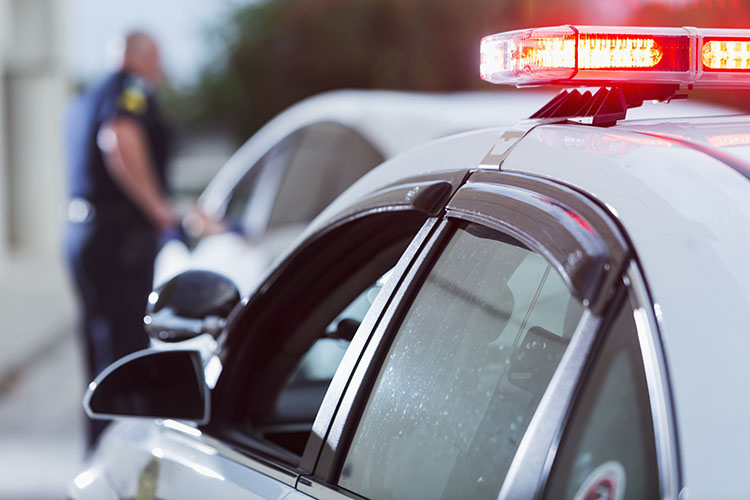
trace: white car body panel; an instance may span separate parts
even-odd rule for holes
[[[220,498],[243,500],[281,500],[296,491],[293,487],[267,475],[252,469],[218,451],[212,445],[201,442],[200,431],[195,430],[195,436],[189,436],[182,430],[191,428],[173,421],[155,422],[146,422],[142,420],[124,420],[116,423],[103,434],[101,445],[92,459],[92,466],[77,477],[69,491],[72,500],[102,500],[108,498],[139,498],[138,491],[153,492],[155,498],[167,500]],[[84,485],[83,480],[91,477],[94,480]]]
[[[750,400],[742,396],[750,371],[747,355],[750,350],[750,335],[742,334],[750,325],[750,259],[746,256],[750,245],[750,181],[720,162],[700,152],[670,144],[633,144],[640,137],[628,130],[653,128],[644,124],[615,129],[562,126],[538,128],[519,144],[501,169],[531,173],[568,183],[607,203],[632,240],[654,300],[674,398],[685,482],[694,498],[729,498],[746,488],[744,477],[750,443],[750,432],[744,432],[750,417]],[[604,136],[627,147],[623,154],[580,149],[577,144],[595,145]],[[554,145],[539,137],[550,130],[559,133]],[[745,119],[734,123],[750,132],[750,120]],[[669,131],[668,121],[658,125]],[[702,125],[696,123],[693,130],[700,131]]]

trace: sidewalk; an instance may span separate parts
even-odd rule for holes
[[[75,308],[64,270],[55,262],[14,259],[0,267],[0,313],[4,319],[0,334],[0,467],[0,500],[46,500],[64,498],[66,486],[79,469],[83,450],[81,400],[85,385],[75,331]]]
[[[20,370],[35,356],[44,352],[74,333],[76,315],[74,297],[65,270],[60,262],[50,260],[13,257],[7,261],[0,262],[0,315],[3,319],[0,329],[0,381]]]

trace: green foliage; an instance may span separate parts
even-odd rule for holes
[[[241,141],[276,114],[293,103],[313,94],[337,88],[376,88],[433,91],[466,90],[487,87],[478,77],[478,45],[482,36],[508,28],[521,16],[526,3],[522,1],[474,0],[267,0],[240,6],[218,25],[214,34],[223,55],[204,71],[197,86],[188,94],[187,103],[177,113],[180,119],[201,123],[217,122],[228,127]]]

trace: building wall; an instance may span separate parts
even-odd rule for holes
[[[61,208],[64,197],[64,168],[61,123],[66,101],[65,38],[66,0],[0,0],[0,30],[4,35],[0,41],[0,148],[0,212],[4,215],[0,219],[0,265],[18,256],[29,258],[54,259],[58,255],[61,226]]]

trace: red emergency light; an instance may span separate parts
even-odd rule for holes
[[[639,84],[714,87],[750,87],[750,30],[679,28],[647,28],[563,25],[558,27],[529,29],[502,33],[485,37],[481,43],[481,77],[489,82],[522,86],[550,84],[603,86]]]

